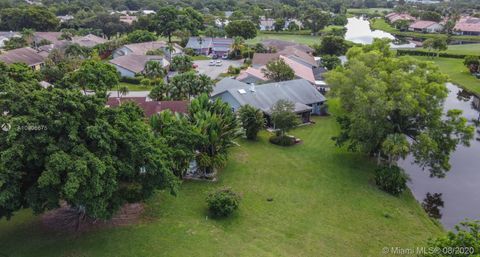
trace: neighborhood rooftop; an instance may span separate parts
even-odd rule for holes
[[[162,66],[164,66],[164,67],[169,65],[168,61],[163,58],[163,56],[151,55],[141,55],[131,54],[133,55],[129,55],[121,56],[117,58],[110,60],[110,63],[116,65],[133,72],[135,73],[139,73],[143,71],[147,62],[151,60],[156,60],[161,61]]]
[[[44,57],[36,52],[34,49],[27,47],[23,48],[20,48],[8,51],[0,55],[0,61],[4,62],[8,64],[19,63],[23,63],[29,66],[32,66],[40,64],[44,62]]]

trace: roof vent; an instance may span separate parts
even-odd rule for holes
[[[246,93],[245,89],[240,89],[237,91],[241,94],[246,94]]]

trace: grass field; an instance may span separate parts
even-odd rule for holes
[[[421,60],[428,61],[432,61],[437,64],[442,72],[448,74],[452,83],[456,84],[479,96],[480,96],[480,80],[471,75],[463,64],[463,59],[449,58],[443,58],[441,57],[437,58],[433,58],[422,56],[411,56]]]
[[[262,132],[259,142],[238,141],[240,146],[234,148],[227,166],[220,174],[218,182],[183,182],[177,198],[160,192],[147,204],[148,210],[142,223],[128,227],[106,229],[77,236],[48,233],[38,228],[38,218],[34,217],[27,211],[22,211],[10,221],[0,221],[0,256],[18,257],[22,256],[49,257],[127,257],[230,256],[329,256],[384,256],[381,248],[392,246],[412,248],[423,244],[427,238],[444,233],[427,216],[408,191],[398,198],[377,190],[372,181],[373,163],[362,155],[348,152],[335,146],[330,138],[337,133],[338,127],[334,117],[315,118],[316,124],[296,129],[291,133],[303,139],[303,144],[287,148],[270,145],[267,132]],[[228,219],[216,220],[207,217],[205,197],[210,191],[223,186],[229,186],[243,195],[239,211]],[[266,198],[274,198],[271,203]]]
[[[370,24],[372,29],[375,30],[381,30],[399,36],[411,37],[422,38],[432,38],[441,36],[445,36],[444,35],[438,34],[432,34],[415,32],[405,31],[400,31],[393,27],[389,24],[382,18],[377,18],[375,19],[370,19]],[[456,40],[476,42],[480,42],[480,36],[452,36],[451,38],[452,40]]]
[[[266,33],[258,32],[258,34],[256,38],[250,39],[246,41],[248,44],[255,44],[267,39],[274,39],[281,40],[298,43],[301,44],[309,45],[310,46],[314,44],[319,44],[321,40],[321,36],[301,35],[292,34],[278,33]]]
[[[149,86],[144,86],[140,84],[133,84],[124,82],[120,82],[120,87],[127,86],[130,92],[131,91],[149,91],[153,88]],[[114,90],[118,90],[115,88],[111,89]]]
[[[445,51],[441,51],[440,53],[456,54],[463,55],[473,55],[480,56],[480,44],[463,44],[461,45],[449,45],[447,50]],[[427,52],[427,50],[425,49],[420,48],[416,48],[412,50],[419,51],[423,51]],[[408,50],[410,49],[406,49],[404,50]]]

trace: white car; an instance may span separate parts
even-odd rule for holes
[[[223,64],[221,60],[217,60],[216,62],[216,66],[222,66],[222,64]]]
[[[211,60],[209,63],[209,66],[215,66],[216,64],[215,60]]]

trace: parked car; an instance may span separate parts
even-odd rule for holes
[[[209,63],[209,66],[215,66],[216,64],[217,63],[213,60],[212,59]]]
[[[227,58],[228,60],[228,53],[227,55],[226,53],[222,55],[222,59],[226,60]]]
[[[216,66],[222,66],[222,64],[223,64],[221,60],[217,60],[216,62]]]

